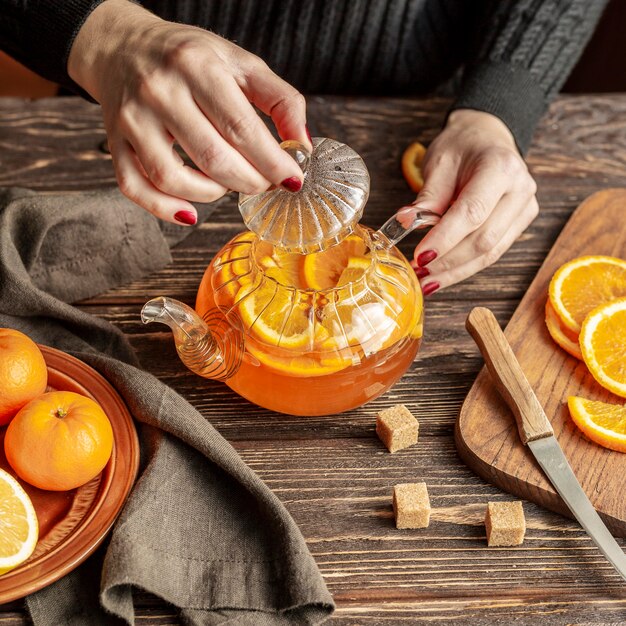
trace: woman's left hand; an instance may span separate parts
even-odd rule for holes
[[[537,188],[507,126],[498,118],[490,114],[473,110],[461,109],[452,112],[445,127],[428,149],[422,167],[424,185],[414,204],[417,208],[430,210],[442,215],[441,221],[429,231],[416,248],[412,264],[420,281],[425,295],[463,280],[495,262],[514,242],[539,213],[535,194]]]

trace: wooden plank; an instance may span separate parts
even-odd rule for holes
[[[551,590],[551,596],[537,598],[535,589],[516,598],[480,599],[463,598],[437,601],[435,610],[430,609],[431,604],[426,598],[424,602],[393,602],[381,604],[340,606],[332,622],[333,626],[366,626],[411,625],[417,623],[453,624],[457,626],[472,626],[487,624],[491,626],[507,626],[511,624],[555,626],[587,626],[592,623],[601,626],[617,626],[622,624],[626,608],[626,601],[621,599],[600,601],[595,598],[565,597],[557,590]]]
[[[563,616],[586,608],[600,611],[608,619],[618,619],[619,611],[626,609],[622,582],[579,527],[564,518],[533,505],[525,505],[528,528],[524,546],[510,549],[486,549],[483,519],[487,500],[509,500],[508,496],[486,484],[457,462],[455,450],[450,438],[432,437],[424,425],[418,446],[393,454],[388,453],[373,434],[358,441],[348,439],[248,441],[234,443],[240,455],[284,502],[305,535],[310,548],[340,608],[335,622],[364,619],[371,624],[384,617],[388,621],[420,617],[427,621],[467,619],[515,619],[522,624],[532,624],[543,614],[546,624],[562,624]],[[433,510],[430,528],[410,531],[394,528],[391,507],[391,485],[411,478],[428,482]]]
[[[493,600],[531,592],[539,580],[543,589],[559,589],[564,597],[584,594],[587,599],[607,600],[626,599],[621,578],[604,559],[577,524],[526,502],[527,533],[525,543],[518,548],[490,549],[485,548],[484,512],[488,500],[511,500],[509,496],[485,483],[456,461],[456,451],[449,437],[431,436],[427,424],[420,429],[420,441],[416,446],[394,454],[388,453],[374,435],[357,440],[343,439],[235,442],[235,447],[245,460],[283,501],[302,530],[331,591],[336,598],[380,601],[411,600],[418,604],[426,603],[423,612],[435,614],[437,599],[482,596]],[[413,480],[426,481],[433,509],[429,528],[409,531],[395,529],[391,506],[391,489],[394,484]]]

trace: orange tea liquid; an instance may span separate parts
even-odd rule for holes
[[[414,359],[418,351],[421,339],[405,338],[394,345],[363,359],[359,364],[347,367],[339,371],[319,376],[295,376],[280,372],[264,364],[249,353],[244,356],[241,366],[235,375],[225,381],[233,390],[252,402],[279,412],[297,415],[327,415],[353,409],[381,395],[403,375]]]
[[[406,371],[414,359],[421,343],[421,337],[404,337],[392,345],[365,357],[355,348],[347,348],[339,352],[337,358],[322,357],[314,353],[304,354],[294,357],[275,347],[263,345],[247,334],[245,338],[246,349],[237,372],[224,382],[241,396],[258,405],[279,412],[296,415],[328,415],[353,409],[377,397],[389,389]],[[210,310],[216,311],[215,304],[210,292],[204,293],[196,308],[201,315]],[[355,364],[345,366],[346,360],[355,357]],[[327,370],[326,374],[316,375]]]

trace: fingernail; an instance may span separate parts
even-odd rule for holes
[[[437,257],[437,253],[433,250],[428,250],[419,254],[417,258],[417,262],[418,266],[422,266],[426,265],[431,262]]]
[[[414,268],[415,273],[418,279],[420,279],[424,278],[430,274],[430,272],[428,268],[424,267],[416,267],[418,268]]]
[[[197,220],[196,215],[192,211],[186,210],[182,210],[174,213],[174,218],[179,222],[186,225],[192,225],[196,224]]]
[[[430,295],[440,288],[440,283],[438,282],[430,282],[428,283],[422,287],[422,292],[424,296],[426,296]]]
[[[312,143],[312,140],[310,132],[307,125],[305,125],[305,130],[308,138],[311,143]]]
[[[286,179],[282,181],[281,185],[289,191],[294,192],[298,192],[302,186],[302,182],[299,178],[294,176]]]

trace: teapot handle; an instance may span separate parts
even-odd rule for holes
[[[407,205],[398,210],[392,217],[387,220],[379,230],[374,233],[380,248],[384,249],[388,249],[395,245],[408,234],[417,229],[435,225],[440,221],[441,216],[433,211],[420,209],[413,205]]]

